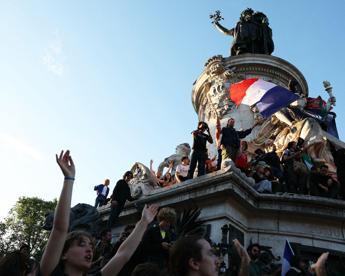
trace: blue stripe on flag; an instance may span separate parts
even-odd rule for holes
[[[289,271],[290,267],[290,263],[292,258],[293,255],[294,257],[294,253],[288,241],[286,240],[283,257],[283,261],[282,266],[281,276],[285,276],[285,274]]]
[[[288,106],[291,103],[300,98],[299,97],[299,96],[290,91],[289,90],[279,86],[276,86],[271,89],[267,91],[265,95],[261,98],[259,102],[255,103],[259,111],[264,118],[266,118],[278,111],[284,107]]]

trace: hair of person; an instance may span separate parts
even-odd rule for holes
[[[4,257],[0,259],[0,275],[9,275],[13,276],[26,275],[26,273],[30,272],[29,269],[30,265],[29,260],[29,258],[19,251],[15,251],[9,253]]]
[[[260,250],[259,251],[261,250],[261,246],[257,243],[254,243],[250,244],[247,248],[247,252],[251,252],[251,250],[255,247],[256,247]]]
[[[163,180],[165,181],[169,181],[169,182],[173,180],[172,177],[171,173],[167,172],[164,176]],[[169,173],[170,177],[168,180],[167,176]]]
[[[61,256],[63,256],[68,250],[72,245],[74,241],[81,242],[85,237],[89,239],[92,244],[93,242],[93,238],[91,234],[87,232],[83,231],[73,231],[69,233],[68,234],[65,241]]]
[[[24,243],[22,244],[21,245],[19,251],[20,249],[20,251],[25,248],[27,248],[30,252],[30,246],[28,244]]]
[[[126,171],[123,176],[123,180],[124,180],[129,176],[133,176],[133,173],[130,171]]]
[[[104,182],[104,184],[109,183],[110,183],[110,180],[109,179],[105,179]]]
[[[178,239],[174,244],[171,249],[170,254],[170,271],[173,276],[184,276],[188,274],[189,268],[189,260],[192,258],[198,261],[202,259],[202,245],[198,241],[204,238],[200,236],[187,236]]]
[[[288,150],[289,149],[297,142],[293,141],[290,141],[287,146]]]
[[[199,121],[198,126],[198,128],[201,126],[205,128],[209,127],[208,126],[208,124],[203,121]]]
[[[146,262],[148,263],[142,263],[137,265],[133,271],[131,275],[132,276],[164,276],[164,274],[157,264]]]
[[[171,223],[171,224],[175,223],[176,219],[176,212],[173,208],[167,207],[163,207],[165,208],[161,208],[158,213],[157,216],[158,221],[167,221]]]
[[[182,162],[187,159],[188,159],[188,156],[184,156],[181,158],[181,162]]]
[[[255,150],[254,153],[258,155],[264,154],[264,151],[261,149],[259,148]]]
[[[112,232],[107,228],[105,229],[104,229],[100,232],[100,236],[101,238],[105,236],[107,236],[105,235],[109,232]]]

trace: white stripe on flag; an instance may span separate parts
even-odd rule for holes
[[[241,104],[249,105],[250,106],[256,104],[263,96],[266,92],[276,86],[278,86],[276,84],[259,79],[255,82],[247,89],[246,94],[243,98]]]

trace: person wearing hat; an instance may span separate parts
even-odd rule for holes
[[[198,165],[198,176],[204,175],[205,173],[205,163],[208,156],[206,145],[208,141],[211,145],[213,142],[213,140],[210,133],[207,123],[203,122],[199,122],[198,124],[198,128],[192,132],[193,138],[193,151],[191,157],[191,161],[189,170],[188,174],[188,178],[193,178],[194,172],[196,168],[197,163]],[[204,132],[207,131],[207,134]]]

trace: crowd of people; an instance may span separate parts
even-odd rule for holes
[[[177,236],[172,229],[176,221],[176,211],[169,207],[160,207],[155,204],[143,207],[141,218],[135,225],[128,225],[114,245],[111,244],[112,237],[110,228],[105,228],[97,239],[85,231],[76,231],[68,232],[72,192],[75,180],[75,166],[69,151],[62,151],[56,160],[64,176],[64,180],[61,192],[55,211],[55,217],[50,235],[41,259],[36,261],[30,258],[30,246],[24,245],[18,250],[7,255],[0,260],[0,275],[52,275],[56,276],[69,275],[101,275],[106,276],[125,275],[142,276],[146,275],[157,276],[169,275],[173,276],[196,275],[219,275],[220,261],[209,241],[200,235],[183,235]],[[126,200],[133,200],[128,192],[128,183],[133,176],[131,172],[126,172],[116,186],[118,187],[112,198],[112,206],[115,210],[113,216],[118,215]],[[233,244],[241,260],[238,275],[253,275],[251,271],[254,267],[255,257],[253,248],[245,250],[238,240],[234,240]],[[328,255],[323,253],[313,268],[316,275],[326,275],[325,264]],[[106,180],[102,187],[95,187],[99,194],[106,193],[110,181]],[[120,188],[125,196],[118,198],[114,197]],[[104,204],[104,197],[97,197],[96,203]]]
[[[234,128],[235,120],[231,117],[227,122],[226,126],[222,128],[219,120],[217,120],[215,137],[218,150],[218,156],[208,157],[207,143],[213,144],[213,140],[207,123],[203,122],[199,122],[196,130],[192,131],[193,143],[191,157],[187,156],[183,156],[177,166],[172,162],[169,163],[169,167],[163,175],[154,171],[153,166],[153,160],[150,161],[150,169],[159,187],[168,187],[199,176],[216,171],[224,167],[225,161],[232,160],[237,168],[254,180],[250,182],[255,190],[261,193],[292,193],[326,197],[340,199],[345,199],[345,149],[336,149],[332,147],[332,152],[337,172],[330,171],[328,166],[324,161],[316,160],[308,155],[308,148],[305,144],[303,139],[300,138],[296,141],[289,142],[286,149],[281,153],[277,153],[275,144],[271,141],[267,141],[263,148],[257,148],[254,153],[249,153],[247,142],[242,139],[249,135],[256,124],[251,128],[243,131],[239,131]],[[107,179],[104,184],[94,187],[98,194],[95,206],[104,204],[104,196],[109,191],[105,188]],[[175,174],[172,174],[172,167],[176,166]],[[115,195],[113,192],[112,201]]]
[[[177,183],[193,178],[196,165],[198,163],[198,176],[218,170],[224,167],[225,160],[231,159],[236,166],[249,177],[254,179],[253,189],[261,193],[290,193],[305,194],[340,199],[345,198],[345,177],[344,173],[345,165],[345,149],[336,150],[332,148],[333,157],[337,168],[337,172],[331,172],[327,164],[319,160],[313,160],[308,154],[308,149],[305,145],[304,140],[300,138],[296,141],[292,141],[288,143],[287,147],[282,154],[278,155],[275,144],[271,141],[267,141],[264,147],[256,149],[254,154],[248,153],[248,146],[247,142],[241,139],[249,135],[256,124],[252,128],[242,131],[238,131],[234,128],[235,120],[231,117],[227,122],[226,126],[222,128],[218,119],[215,134],[218,151],[218,157],[209,158],[206,143],[213,143],[208,126],[205,122],[199,122],[197,130],[192,132],[193,138],[193,150],[190,161],[187,155],[181,159],[181,163],[177,167],[175,177],[176,184]]]
[[[214,143],[208,125],[204,122],[199,122],[196,130],[192,131],[193,143],[191,157],[183,156],[180,162],[176,167],[175,174],[172,174],[173,162],[169,162],[169,166],[164,175],[156,173],[153,168],[153,160],[150,161],[150,170],[159,187],[168,187],[205,174],[213,172],[222,168],[226,160],[232,160],[233,164],[252,180],[248,182],[258,193],[292,193],[341,199],[345,199],[345,149],[336,150],[332,148],[335,164],[337,168],[337,173],[331,172],[326,163],[314,160],[308,155],[304,140],[300,138],[296,141],[291,141],[281,155],[277,153],[275,143],[268,141],[263,148],[257,148],[253,154],[249,153],[247,142],[241,139],[249,135],[256,124],[252,128],[242,131],[238,131],[234,128],[235,120],[230,118],[222,129],[218,119],[215,134],[218,151],[218,157],[208,158],[207,143]],[[128,170],[116,184],[110,197],[108,199],[110,179],[105,179],[104,183],[93,187],[97,194],[94,207],[102,206],[110,202],[111,209],[108,224],[108,230],[115,224],[127,200],[132,201],[137,198],[132,197],[129,185],[134,175]],[[196,176],[195,171],[198,167]]]

